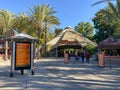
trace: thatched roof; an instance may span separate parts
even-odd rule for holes
[[[98,46],[99,48],[108,47],[120,47],[120,38],[116,38],[112,36],[110,36],[104,40],[100,42],[99,42]]]
[[[66,29],[65,29],[61,34],[57,36],[47,43],[47,49],[48,51],[52,49],[56,48],[60,46],[68,45],[69,47],[69,45],[76,46],[76,45],[79,46],[83,47],[87,45],[93,45],[91,46],[95,45],[94,46],[97,44],[93,42],[85,37],[81,34],[77,32],[71,28],[70,27]]]

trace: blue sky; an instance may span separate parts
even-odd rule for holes
[[[55,11],[57,11],[56,16],[59,18],[61,25],[57,27],[59,28],[63,28],[63,30],[66,26],[70,26],[74,28],[78,23],[83,21],[86,22],[91,22],[92,24],[92,19],[97,11],[98,11],[106,6],[107,6],[107,3],[102,3],[98,5],[92,7],[91,5],[99,0],[0,0],[0,9],[5,9],[10,11],[14,13],[14,14],[18,14],[18,13],[22,12],[26,13],[29,9],[29,8],[33,8],[34,5],[50,4],[50,6],[54,8]]]

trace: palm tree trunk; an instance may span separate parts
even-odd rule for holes
[[[6,41],[5,44],[5,60],[8,60],[8,41]]]
[[[47,20],[45,23],[45,52],[46,54],[46,50],[47,38]]]
[[[40,44],[40,40],[41,32],[41,28],[42,27],[38,26],[38,58],[39,60],[41,55]]]

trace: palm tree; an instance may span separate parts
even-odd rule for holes
[[[92,6],[99,4],[103,2],[107,2],[106,1],[108,2],[108,5],[111,10],[109,13],[109,10],[104,10],[104,11],[108,16],[112,16],[110,17],[112,18],[116,21],[120,21],[120,0],[116,0],[116,5],[115,5],[110,1],[114,1],[112,0],[111,0],[103,0],[99,1],[93,4]]]
[[[13,29],[13,28],[15,25],[15,15],[10,12],[6,10],[1,10],[0,13],[0,25],[3,31],[3,35],[8,31],[12,29]]]
[[[54,30],[55,36],[53,37],[55,37],[60,34],[63,30],[62,28],[55,28],[55,32]]]
[[[94,6],[98,4],[111,1],[116,1],[114,0],[101,0],[99,1],[98,1],[92,4],[92,6]]]
[[[30,9],[30,16],[34,23],[34,27],[38,28],[37,29],[38,36],[37,34],[38,38],[38,56],[40,56],[40,50],[39,52],[40,48],[40,42],[41,32],[43,27],[41,26],[43,26],[43,22],[45,18],[46,14],[45,16],[45,9],[46,5],[41,5],[43,6],[36,5],[36,7],[35,5],[33,9],[34,10]]]
[[[24,13],[20,13],[17,17],[16,15],[16,23],[15,28],[19,29],[18,30],[18,32],[23,32],[21,31],[27,32],[28,30],[29,25],[31,25],[30,18],[26,15]]]
[[[59,25],[60,23],[58,18],[54,16],[56,15],[53,14],[57,13],[53,10],[53,8],[48,5],[47,4],[46,11],[46,16],[44,21],[45,23],[45,36],[44,40],[45,44],[45,52],[46,54],[46,49],[47,37],[47,33],[48,31],[47,32],[48,28],[56,26],[54,25]]]
[[[120,25],[119,23],[120,23],[120,0],[114,0],[114,1],[116,1],[116,5],[113,4],[111,1],[113,1],[113,0],[102,0],[95,3],[92,6],[102,3],[102,2],[106,2],[107,1],[108,2],[108,5],[110,10],[104,9],[103,12],[106,13],[106,16],[110,18],[109,20],[111,20],[112,19],[112,21],[115,27],[118,29],[117,31],[115,31],[115,33],[117,35],[116,33],[118,33],[118,30],[120,29],[118,26],[118,25]],[[118,35],[120,35],[118,34]],[[111,21],[110,22],[111,22]]]
[[[42,32],[42,30],[45,28],[42,26],[46,26],[46,30],[48,25],[49,24],[53,25],[53,22],[51,23],[47,23],[51,21],[50,18],[51,20],[51,18],[49,17],[54,16],[55,11],[53,11],[53,8],[52,8],[48,5],[43,4],[42,6],[37,5],[33,7],[35,8],[33,9],[34,10],[30,9],[30,18],[31,16],[33,23],[34,21],[34,27],[38,29],[37,30],[38,36],[37,34],[38,38],[38,46],[39,44],[38,49],[39,53],[38,54],[40,57],[40,50],[39,52],[40,48],[40,39]],[[54,19],[52,21],[56,21]]]
[[[3,32],[3,37],[7,31],[12,30],[15,25],[15,15],[10,12],[6,10],[0,10],[0,28],[1,28]],[[8,51],[7,46],[8,48],[8,43],[6,40],[6,45],[5,56],[5,60],[9,59],[8,58]],[[5,38],[7,38],[6,36]]]

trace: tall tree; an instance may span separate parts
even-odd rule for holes
[[[110,16],[114,21],[114,23],[113,23],[116,29],[115,30],[114,34],[112,35],[116,36],[120,36],[120,26],[119,28],[120,24],[120,0],[116,0],[116,5],[115,5],[110,2],[108,2],[110,8],[112,12],[107,12],[108,16],[110,15]]]
[[[45,25],[44,23],[45,27],[45,41],[44,39],[45,43],[45,53],[46,51],[46,47],[47,39],[48,29],[50,29],[50,27],[54,27],[55,25],[59,25],[60,24],[59,20],[55,15],[56,11],[54,11],[53,7],[50,7],[50,5],[46,5],[46,11],[45,9],[46,13],[45,11],[46,16],[44,21]]]
[[[18,31],[19,33],[24,32],[33,36],[37,38],[36,34],[37,36],[36,27],[34,27],[34,22],[32,22],[32,19],[27,15],[23,13],[20,13],[17,17],[16,15],[15,21],[16,19],[16,23],[15,27]]]
[[[116,1],[116,2],[115,6],[111,1],[113,1],[113,0],[100,0],[100,1],[97,2],[93,4],[93,6],[99,4],[103,2],[106,2],[107,1],[108,3],[109,10],[104,9],[103,12],[107,14],[105,15],[110,18],[108,19],[111,20],[112,18],[112,23],[115,27],[117,29],[114,29],[114,34],[112,35],[119,36],[120,36],[120,29],[119,31],[120,28],[118,26],[120,22],[120,0],[115,0],[114,1]],[[111,23],[111,21],[108,22]]]
[[[4,10],[0,10],[0,27],[3,33],[3,37],[7,31],[12,30],[15,24],[15,20],[14,13],[13,15],[10,11]],[[5,55],[5,60],[9,59],[8,58],[8,43],[6,40],[6,44]],[[5,38],[7,38],[6,36]]]
[[[34,25],[33,26],[38,29],[37,30],[38,36],[37,34],[38,38],[38,50],[40,50],[40,38],[42,34],[42,32],[44,29],[46,34],[48,32],[46,31],[48,27],[48,25],[54,25],[58,23],[59,23],[58,20],[54,15],[55,12],[52,7],[48,6],[50,5],[43,4],[42,6],[36,5],[35,5],[33,9],[30,9],[30,18],[31,16],[33,23],[34,21]],[[39,55],[40,57],[40,53],[39,51]]]
[[[115,0],[100,0],[92,4],[92,6],[98,5],[98,4],[111,1],[117,1]]]
[[[38,35],[37,33],[38,39],[38,56],[40,59],[40,40],[41,34],[43,27],[43,21],[44,21],[46,16],[45,11],[46,5],[45,4],[41,5],[43,6],[35,5],[33,9],[30,9],[30,13],[29,13],[31,18],[34,23],[34,27],[37,28],[37,31]]]
[[[22,31],[27,32],[28,32],[29,29],[28,29],[31,24],[30,21],[31,20],[28,16],[23,13],[20,13],[17,17],[16,15],[16,20],[17,24],[16,22],[16,27],[18,30],[18,32],[24,32]]]
[[[92,23],[88,22],[84,23],[86,22],[80,22],[80,24],[79,22],[77,26],[75,26],[75,31],[79,32],[80,33],[84,36],[90,39],[91,39],[94,34],[93,29],[94,31],[94,27],[90,24]]]
[[[63,30],[62,28],[55,28],[55,37],[60,34]]]
[[[47,37],[47,41],[49,41],[54,38],[55,35],[54,32],[50,31],[49,33],[48,31]]]
[[[5,10],[0,10],[0,27],[2,31],[3,29],[3,35],[8,31],[14,28],[15,26],[15,22],[16,24],[15,19],[15,15],[9,11]]]
[[[95,37],[97,42],[101,41],[110,35],[112,35],[113,32],[114,34],[114,29],[113,31],[114,27],[114,26],[112,22],[113,20],[109,17],[108,17],[104,11],[104,9],[101,9],[100,11],[96,13],[94,18],[92,20],[94,24],[95,32],[95,34],[94,39]]]

